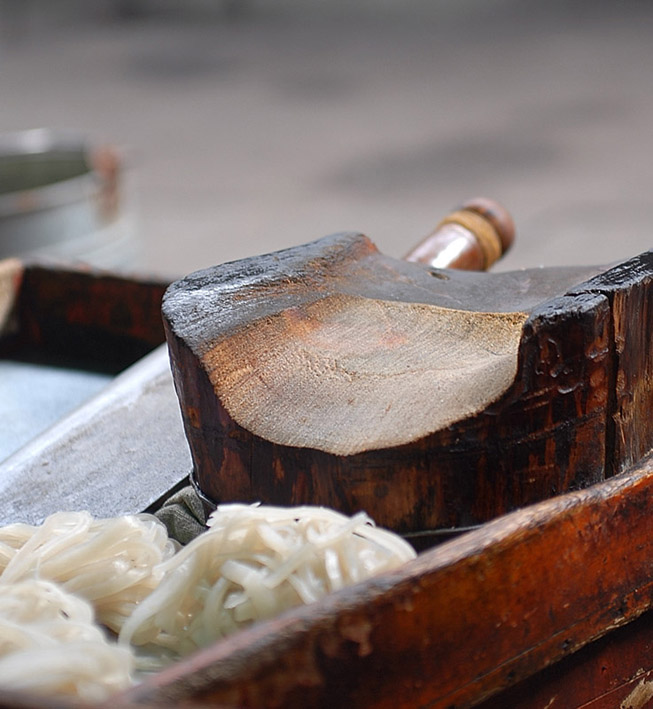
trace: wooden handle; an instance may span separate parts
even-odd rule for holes
[[[405,260],[421,263],[433,268],[451,268],[481,271],[486,270],[501,257],[510,247],[514,240],[515,231],[513,219],[509,213],[503,206],[491,199],[480,197],[468,201],[441,221],[432,233],[406,255]]]

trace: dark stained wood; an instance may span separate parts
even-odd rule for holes
[[[650,660],[653,656],[653,611],[648,611],[631,623],[616,630],[513,687],[478,705],[480,709],[566,709],[580,707],[591,709],[615,709],[622,706],[626,709],[642,709],[653,705],[653,671]]]
[[[619,661],[607,641],[592,645],[604,636],[622,643],[638,638],[640,667],[631,651],[622,669],[610,670],[610,679],[594,683],[595,670],[588,668],[589,684],[579,677],[579,696],[594,702],[611,690],[614,697],[627,695],[653,668],[650,646],[650,613],[653,601],[653,521],[653,464],[649,458],[637,468],[586,489],[561,496],[515,512],[466,535],[423,554],[403,567],[246,630],[160,673],[124,695],[129,701],[160,702],[196,701],[246,707],[317,707],[346,706],[387,708],[428,706],[435,709],[473,706],[502,693],[586,647],[585,660]],[[573,707],[573,684],[565,690],[570,701],[559,706]],[[615,632],[640,617],[641,622],[630,631]],[[574,673],[571,658],[561,671]]]
[[[518,292],[525,315],[515,378],[508,391],[482,413],[408,445],[358,454],[358,458],[261,442],[235,424],[222,408],[198,451],[208,456],[218,453],[217,470],[235,469],[233,483],[258,490],[262,480],[282,495],[293,494],[312,502],[328,493],[352,505],[377,500],[407,516],[414,513],[422,530],[433,520],[474,523],[527,500],[578,487],[583,489],[522,509],[428,552],[396,571],[361,584],[238,634],[161,673],[104,706],[355,707],[574,707],[580,702],[595,709],[644,705],[653,675],[652,645],[653,463],[649,459],[630,465],[652,447],[647,405],[650,400],[649,310],[650,258],[646,254],[588,281],[594,270],[481,274],[430,271],[382,257],[364,238],[346,236],[315,247],[304,276],[293,279],[292,256],[275,254],[221,269],[195,275],[170,293],[186,305],[185,345],[174,365],[184,371],[194,362],[202,335],[200,315],[217,312],[216,334],[233,325],[229,308],[239,301],[248,313],[264,319],[291,305],[307,283],[316,298],[322,297],[330,282],[319,253],[329,249],[345,275],[347,296],[363,289],[363,296],[468,309],[480,301],[492,312],[513,313]],[[183,406],[188,430],[215,401],[206,375],[185,379],[177,371],[177,386],[187,388],[198,408]],[[65,705],[0,695],[4,706],[45,708]],[[415,497],[393,491],[403,481],[416,486]],[[247,295],[237,290],[244,280],[252,287]],[[301,472],[292,483],[289,466]]]
[[[106,365],[114,371],[119,371],[136,361],[165,340],[160,312],[161,302],[167,283],[160,281],[127,277],[83,267],[62,267],[34,264],[24,264],[14,307],[14,331],[12,337],[8,332],[0,341],[0,357],[16,353],[39,357],[42,352],[49,358],[61,358]]]
[[[613,457],[612,428],[618,356],[611,296],[597,288],[577,285],[596,273],[549,269],[493,274],[430,270],[383,256],[361,235],[338,235],[309,245],[200,272],[170,286],[163,307],[174,374],[199,488],[212,501],[242,500],[281,504],[319,503],[350,513],[364,509],[379,523],[406,534],[480,524],[503,513],[565,491],[586,487],[606,477],[606,456]],[[514,369],[502,394],[491,389],[496,370],[472,370],[467,377],[469,408],[461,407],[457,420],[432,421],[442,389],[436,379],[418,395],[397,388],[395,397],[366,399],[361,411],[397,407],[402,396],[405,412],[390,429],[404,437],[396,443],[374,438],[376,417],[367,431],[361,417],[341,415],[347,408],[347,385],[341,385],[336,400],[333,372],[322,368],[318,346],[306,358],[306,342],[322,337],[326,351],[345,352],[354,340],[362,360],[379,349],[388,362],[401,355],[397,322],[425,306],[433,306],[417,324],[453,311],[462,331],[483,333],[480,340],[488,339],[492,328],[505,328],[511,317],[523,323],[514,350]],[[380,321],[374,309],[379,302],[399,305],[384,309],[376,339],[370,339],[365,314]],[[631,298],[652,271],[647,264],[629,277]],[[622,268],[606,275],[616,293],[624,289]],[[333,329],[336,314],[360,311],[359,328],[350,313]],[[291,353],[286,361],[274,350],[279,340]],[[423,365],[426,355],[418,341],[415,360]],[[646,377],[648,362],[637,363],[637,376]],[[452,399],[464,399],[463,387],[453,389]],[[315,378],[315,396],[302,388]],[[316,418],[304,439],[304,421]],[[473,346],[461,336],[462,352]],[[460,355],[449,354],[454,370]],[[434,337],[425,344],[439,346]],[[449,416],[449,404],[440,407]]]
[[[609,299],[612,313],[611,324],[611,337],[613,344],[613,387],[609,390],[611,415],[608,421],[607,444],[612,456],[606,461],[607,475],[617,473],[629,467],[644,456],[653,446],[653,418],[650,414],[653,409],[653,349],[651,345],[653,334],[653,251],[649,251],[627,261],[594,278],[573,292],[591,292],[603,295]]]

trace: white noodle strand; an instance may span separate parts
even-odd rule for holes
[[[181,656],[259,620],[272,617],[293,606],[318,600],[327,593],[386,570],[395,568],[416,555],[412,547],[392,533],[377,529],[364,513],[349,517],[328,509],[308,506],[289,508],[236,504],[220,505],[207,522],[209,529],[157,568],[164,575],[157,589],[137,607],[120,631],[119,642],[154,645],[176,649]]]
[[[92,607],[84,600],[67,593],[50,581],[28,580],[14,584],[0,584],[0,688],[18,691],[26,690],[36,694],[76,696],[86,701],[102,701],[117,691],[127,688],[132,682],[133,659],[130,650],[107,642],[100,628],[94,624]]]
[[[175,546],[168,538],[165,527],[153,516],[144,514],[95,521],[88,512],[62,512],[51,515],[39,526],[15,524],[0,529],[0,543],[4,544],[4,553],[0,558],[10,557],[0,575],[0,583],[13,583],[29,578],[40,578],[55,581],[68,590],[94,603],[98,621],[117,632],[139,602],[150,594],[158,584],[160,573],[156,570],[159,564],[174,554]]]

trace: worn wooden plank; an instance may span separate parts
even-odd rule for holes
[[[588,709],[642,709],[653,703],[653,611],[648,611],[630,624],[616,630],[504,692],[478,705],[478,709],[567,709],[573,707]]]
[[[649,251],[624,262],[590,280],[572,292],[597,293],[609,298],[612,312],[611,336],[614,350],[612,376],[614,383],[610,403],[611,415],[608,421],[607,441],[610,456],[606,463],[607,475],[617,473],[630,467],[653,447],[653,422],[650,415],[653,405],[653,351],[651,347],[653,332],[653,251]]]
[[[160,313],[161,301],[167,283],[155,279],[133,278],[82,267],[61,267],[26,263],[23,269],[22,278],[14,307],[15,311],[14,337],[5,336],[0,342],[0,354],[4,356],[17,352],[47,359],[60,358],[87,363],[91,366],[105,367],[117,373],[165,341]]]
[[[501,692],[632,621],[651,609],[653,600],[653,463],[648,459],[636,469],[586,489],[554,498],[488,523],[484,527],[423,554],[394,573],[385,574],[240,633],[163,672],[124,696],[131,701],[179,701],[222,702],[229,706],[327,707],[332,705],[366,707],[468,707]]]

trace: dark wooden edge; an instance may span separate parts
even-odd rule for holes
[[[589,488],[558,497],[510,514],[422,555],[395,572],[378,577],[237,634],[155,676],[119,699],[154,704],[187,700],[236,706],[466,707],[474,705],[518,683],[633,620],[651,608],[653,597],[653,463],[647,458],[637,468]],[[652,668],[653,660],[642,656],[644,670]]]
[[[614,631],[509,689],[479,705],[479,709],[568,709],[573,706],[585,709],[613,709],[620,707],[631,709],[642,709],[653,706],[653,672],[651,659],[653,655],[653,611],[648,611],[631,623]]]
[[[24,263],[21,278],[17,280],[12,327],[0,340],[0,357],[18,353],[22,356],[51,359],[69,359],[118,372],[136,361],[165,340],[160,310],[163,294],[168,284],[159,280],[111,273],[83,266],[73,267],[32,263]]]
[[[613,352],[612,388],[608,405],[610,412],[606,434],[606,448],[611,454],[606,460],[606,477],[624,470],[634,464],[653,447],[653,418],[649,415],[653,407],[653,387],[650,382],[653,371],[653,351],[651,344],[653,329],[653,249],[619,264],[573,289],[570,294],[585,293],[596,293],[608,298],[612,312],[611,333]]]

